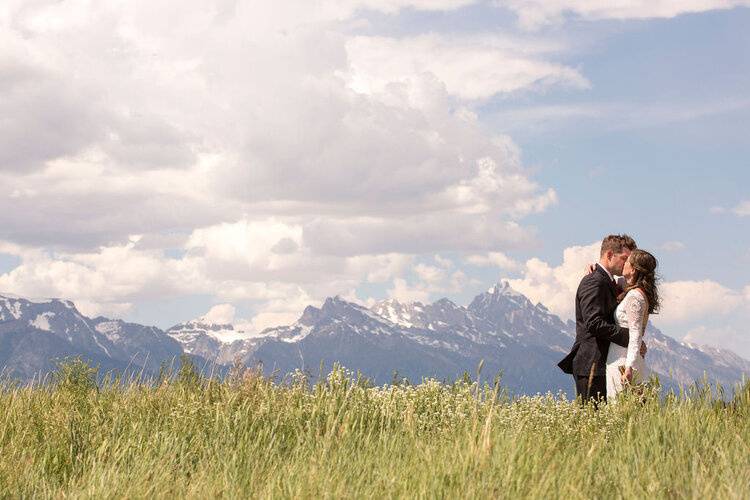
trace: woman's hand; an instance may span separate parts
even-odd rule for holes
[[[626,367],[624,371],[621,376],[621,380],[624,385],[627,384],[631,383],[633,378],[633,368],[631,367]]]
[[[593,273],[596,269],[596,264],[594,263],[589,263],[584,270],[584,275],[588,275]]]

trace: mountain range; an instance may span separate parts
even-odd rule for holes
[[[240,331],[230,324],[214,324],[204,317],[173,326],[166,330],[103,317],[89,318],[81,314],[71,301],[56,299],[35,300],[0,293],[0,364],[7,375],[27,382],[54,369],[56,359],[79,354],[101,370],[132,370],[154,375],[164,363],[171,363],[184,353],[206,366],[218,367],[220,372],[236,362],[252,367],[260,365],[265,373],[282,379],[299,368],[314,377],[337,362],[372,379],[377,384],[391,383],[395,378],[419,382],[424,376],[451,381],[467,372],[474,377],[478,366],[483,359],[482,375],[485,380],[501,372],[503,385],[516,395],[563,391],[570,395],[572,381],[555,366],[573,344],[576,325],[553,314],[542,304],[534,304],[503,281],[476,296],[468,306],[459,306],[445,297],[431,304],[383,300],[368,308],[337,296],[327,298],[321,307],[307,306],[296,322],[251,333]],[[729,387],[750,372],[750,362],[727,350],[680,342],[649,325],[645,338],[648,346],[647,362],[666,384],[688,384],[705,376]]]

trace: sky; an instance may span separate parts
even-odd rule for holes
[[[575,289],[587,263],[594,261],[603,235],[626,232],[658,257],[664,306],[652,322],[674,338],[732,349],[750,359],[750,94],[750,1],[430,0],[287,0],[283,2],[226,0],[5,0],[0,6],[0,291],[30,297],[58,297],[74,300],[81,312],[166,327],[201,316],[252,331],[295,321],[306,307],[336,295],[368,306],[383,298],[428,302],[447,297],[463,305],[501,279],[564,318],[572,317]]]

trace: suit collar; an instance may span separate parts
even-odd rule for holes
[[[612,293],[617,297],[617,290],[616,285],[614,281],[607,272],[601,265],[597,263],[596,270],[600,275],[604,279],[609,283]]]
[[[596,263],[596,267],[603,272],[603,273],[610,281],[614,281],[614,277],[613,275],[609,273],[609,271],[604,268],[600,263]]]

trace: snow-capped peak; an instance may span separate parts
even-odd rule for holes
[[[191,339],[201,335],[206,335],[224,344],[230,344],[239,340],[246,340],[254,337],[253,333],[241,329],[237,329],[231,324],[221,324],[208,322],[204,316],[200,318],[176,325],[170,328],[166,333],[182,343],[189,338]]]
[[[492,295],[497,295],[509,297],[522,298],[527,298],[522,294],[513,289],[508,281],[502,280],[501,282],[497,283],[488,289],[488,293]]]
[[[20,300],[31,303],[38,304],[43,304],[52,302],[59,299],[41,298],[34,298],[22,297],[12,293],[0,292],[0,299]]]
[[[408,327],[419,325],[422,323],[422,316],[424,312],[424,304],[418,301],[403,303],[394,298],[390,298],[381,301],[372,306],[371,311],[377,315],[395,324]]]

